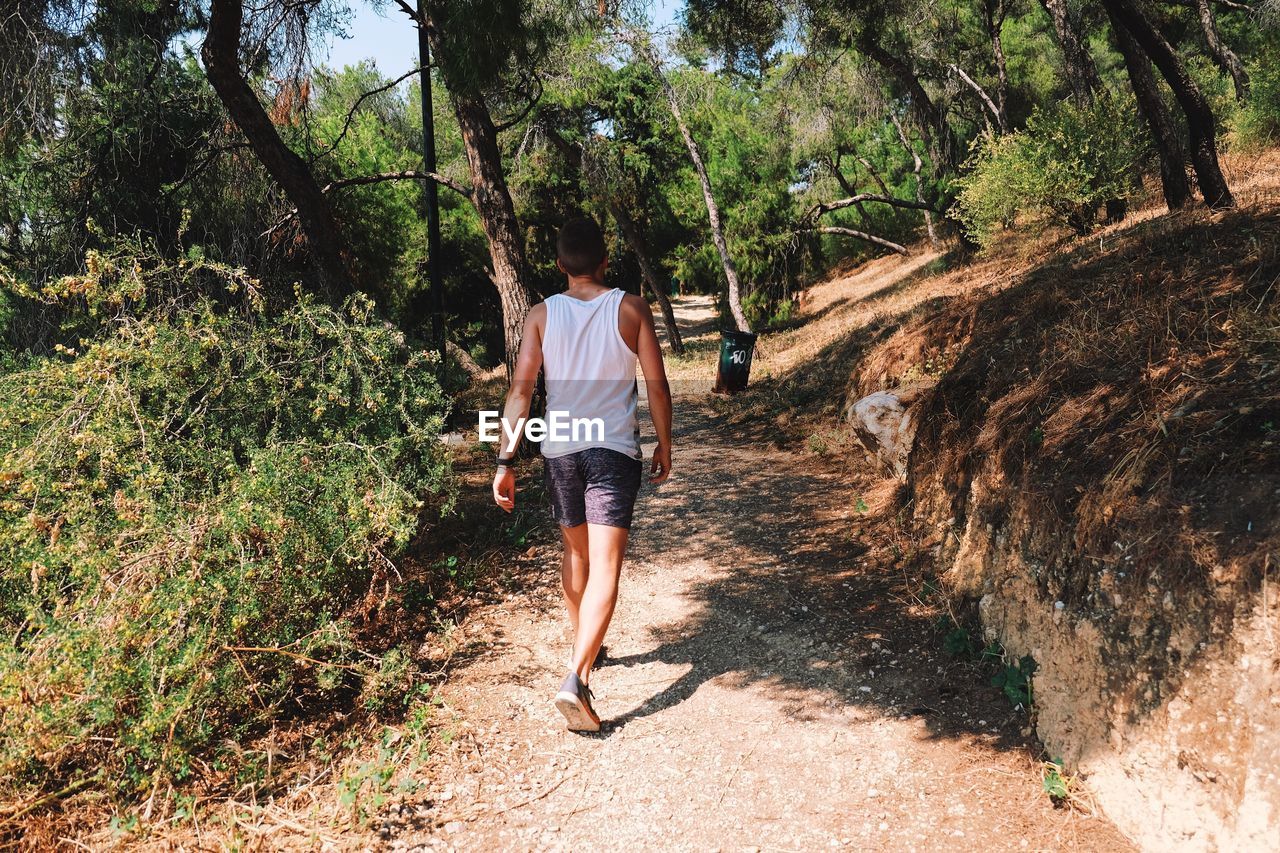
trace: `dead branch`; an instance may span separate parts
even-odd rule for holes
[[[347,134],[356,114],[363,102],[369,98],[387,91],[395,87],[408,78],[420,72],[421,67],[415,67],[414,69],[377,88],[362,93],[352,105],[345,117],[342,129],[326,151],[322,152],[316,159],[326,156],[336,150]]]
[[[329,182],[321,191],[325,193],[350,186],[365,185],[402,180],[417,180],[432,181],[453,190],[470,200],[472,196],[472,189],[452,179],[434,172],[427,172],[416,170],[403,170],[405,171],[383,173],[336,180]]]
[[[952,63],[949,67],[967,84],[974,90],[994,118],[997,126],[1002,133],[1007,131],[1003,115],[986,91],[967,73],[959,66]]]
[[[884,247],[904,256],[909,254],[906,247],[875,235],[853,229],[837,226],[820,226],[809,230],[820,232],[854,237]]]
[[[830,212],[857,205],[864,202],[879,202],[902,208],[922,210],[932,212],[938,212],[932,205],[919,201],[914,201],[872,193],[861,193],[850,197],[834,201],[821,203],[812,208],[807,215],[809,219],[814,220]]]

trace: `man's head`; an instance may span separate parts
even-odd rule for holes
[[[560,230],[557,239],[557,259],[559,268],[569,276],[585,276],[595,274],[601,270],[605,262],[606,249],[602,232],[596,222],[589,218],[578,218],[566,222]]]

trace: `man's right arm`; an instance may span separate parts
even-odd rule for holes
[[[528,415],[539,369],[542,365],[542,334],[545,327],[545,305],[540,303],[532,308],[525,320],[521,344],[504,408],[502,419],[504,425],[499,442],[498,459],[505,462],[513,457],[516,448],[506,448],[507,432],[518,432],[522,427]],[[498,506],[509,513],[514,507],[516,486],[514,470],[506,463],[498,466],[493,483],[493,497]]]

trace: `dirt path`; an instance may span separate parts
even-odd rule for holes
[[[1054,808],[1040,789],[1038,765],[1023,733],[1027,717],[1009,706],[972,664],[957,664],[941,653],[936,618],[906,596],[892,546],[867,531],[846,475],[813,455],[755,446],[726,434],[705,397],[677,399],[675,475],[667,485],[642,492],[618,610],[607,640],[610,658],[591,680],[606,728],[599,736],[568,733],[551,703],[569,652],[570,635],[559,601],[557,552],[548,546],[543,580],[504,603],[479,609],[465,626],[467,659],[455,667],[442,693],[457,736],[433,764],[428,801],[389,819],[383,834],[393,848],[806,850],[845,847],[861,850],[962,849],[1129,849],[1106,819]]]

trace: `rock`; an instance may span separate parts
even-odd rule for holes
[[[911,407],[924,388],[913,386],[892,391],[878,391],[859,399],[846,408],[845,417],[851,424],[855,436],[867,453],[869,461],[878,462],[891,474],[905,482],[907,475],[907,464],[917,427]]]

